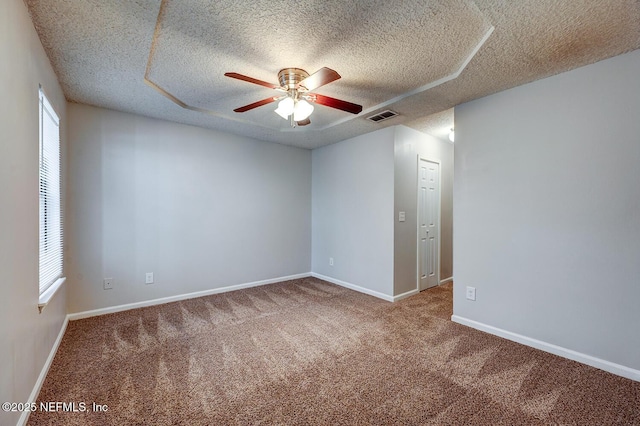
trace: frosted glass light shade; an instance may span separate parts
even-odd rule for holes
[[[297,102],[293,111],[294,117],[294,121],[302,121],[309,117],[315,108],[310,103],[303,99]]]
[[[289,97],[282,99],[278,104],[278,108],[274,111],[284,119],[288,119],[288,118],[294,111],[294,100]]]
[[[450,141],[453,142],[454,142],[455,136],[454,130],[452,129],[449,134],[449,136],[448,136]]]

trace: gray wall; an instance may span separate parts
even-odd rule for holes
[[[452,239],[453,181],[453,144],[441,140],[404,126],[395,126],[395,173],[394,190],[395,208],[394,231],[394,295],[399,295],[417,288],[417,160],[418,156],[440,163],[441,177],[441,224],[440,247],[440,280],[452,277],[453,265]],[[405,222],[398,222],[398,211],[405,211]]]
[[[323,275],[387,295],[393,296],[393,215],[394,131],[392,127],[381,130],[313,150],[312,207],[312,271]],[[329,257],[334,257],[334,266],[329,266]]]
[[[71,313],[310,272],[311,266],[311,151],[253,140],[200,128],[77,104],[69,104],[69,244],[71,248],[69,270],[70,291],[68,295]],[[114,290],[102,290],[103,277],[114,277]],[[155,284],[145,285],[145,272],[154,272]]]
[[[454,250],[455,273],[454,314],[463,317],[635,369],[640,369],[640,308],[640,113],[640,50],[636,51],[487,97],[456,107]],[[465,300],[465,286],[477,287],[477,302]]]
[[[0,4],[0,80],[2,89],[0,99],[0,216],[0,268],[2,295],[0,299],[0,402],[27,402],[30,394],[61,329],[66,312],[66,284],[64,284],[42,313],[38,314],[39,201],[38,197],[39,125],[39,106],[38,87],[41,83],[61,120],[61,145],[63,158],[65,154],[65,99],[33,26],[24,3],[19,0],[2,0]],[[0,425],[16,424],[20,414],[0,411]]]

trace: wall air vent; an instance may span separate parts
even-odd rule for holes
[[[366,118],[369,120],[374,122],[378,122],[386,120],[394,117],[398,115],[400,115],[399,114],[391,110],[385,110],[368,117]]]

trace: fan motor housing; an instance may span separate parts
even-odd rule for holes
[[[282,87],[288,90],[297,89],[300,82],[310,75],[304,70],[299,68],[286,68],[278,71],[278,79],[281,86]]]

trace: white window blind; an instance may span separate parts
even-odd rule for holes
[[[40,146],[39,169],[39,290],[41,294],[62,276],[62,240],[63,236],[61,202],[60,171],[60,142],[59,119],[41,88],[40,91]]]

